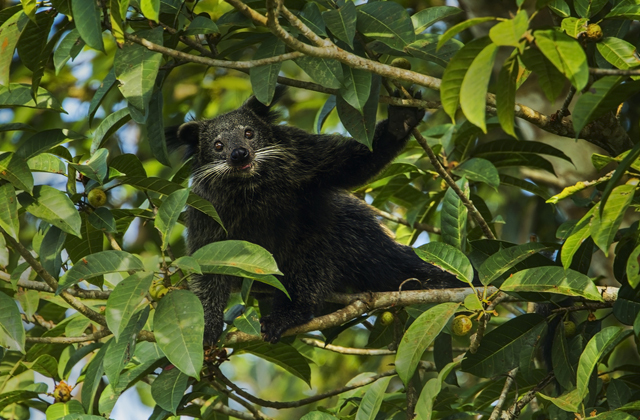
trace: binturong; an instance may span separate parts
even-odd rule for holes
[[[423,119],[424,111],[417,108],[389,106],[388,119],[377,123],[371,151],[358,141],[338,135],[311,134],[294,127],[276,124],[279,114],[252,96],[238,109],[210,120],[189,122],[167,131],[167,138],[170,143],[186,146],[186,157],[192,157],[192,190],[214,205],[229,234],[205,214],[189,208],[187,221],[188,247],[190,253],[212,242],[229,239],[248,241],[259,245],[272,253],[283,276],[278,277],[292,298],[273,288],[271,312],[260,319],[264,341],[276,343],[287,329],[308,322],[329,294],[342,291],[394,291],[409,278],[419,279],[424,288],[458,287],[462,285],[455,277],[420,259],[410,247],[399,244],[390,237],[368,205],[348,191],[364,184],[377,174],[397,156],[407,142],[411,131]],[[223,314],[232,286],[238,279],[231,276],[209,274],[193,277],[190,288],[202,301],[205,317],[205,343],[216,343],[223,329]],[[278,87],[273,103],[283,94],[284,88]]]

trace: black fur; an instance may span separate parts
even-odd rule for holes
[[[252,97],[239,109],[207,121],[189,122],[168,132],[168,138],[178,138],[193,158],[193,191],[212,202],[228,231],[228,237],[219,225],[197,210],[188,209],[188,242],[190,253],[213,241],[229,239],[245,240],[259,245],[271,252],[284,275],[280,279],[293,300],[278,291],[274,291],[272,312],[261,319],[264,340],[275,343],[287,329],[307,322],[329,294],[342,290],[375,291],[396,290],[405,279],[414,278],[422,279],[426,288],[461,287],[461,283],[453,276],[421,260],[410,247],[396,243],[386,233],[374,214],[364,202],[350,194],[347,190],[364,184],[393,160],[406,144],[410,132],[422,119],[424,111],[414,108],[389,106],[389,119],[378,123],[373,140],[373,151],[352,139],[334,135],[313,135],[294,127],[273,124],[278,114]],[[205,341],[210,344],[217,340],[223,328],[223,316],[233,277],[218,275],[203,275],[192,280],[191,287],[203,303],[205,314]],[[217,152],[214,145],[222,142],[222,150]]]

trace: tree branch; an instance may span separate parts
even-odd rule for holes
[[[26,342],[34,343],[57,344],[67,344],[80,343],[100,340],[100,339],[112,334],[112,332],[106,328],[104,328],[92,334],[83,336],[73,337],[34,337],[26,336]]]
[[[511,387],[515,381],[515,377],[519,368],[517,367],[508,372],[506,381],[503,388],[499,398],[489,419],[490,420],[497,420],[499,416],[507,396]]]
[[[385,349],[373,349],[351,348],[339,346],[331,344],[326,344],[320,340],[309,338],[304,337],[299,339],[306,344],[318,348],[328,350],[338,353],[350,355],[380,356],[397,354],[396,352],[391,350]]]
[[[541,390],[550,383],[551,383],[555,376],[551,373],[541,381],[541,382],[528,392],[508,409],[503,415],[503,420],[511,420],[519,417],[521,410],[530,402],[535,398],[537,392]]]
[[[31,254],[28,250],[4,231],[3,229],[2,232],[8,244],[22,256],[25,260],[47,284],[52,290],[58,290],[58,285],[57,280],[46,271],[42,266]],[[88,307],[78,299],[67,291],[63,290],[60,295],[70,306],[91,320],[106,327],[106,320],[104,316],[96,312],[92,309]]]
[[[406,220],[402,218],[386,212],[377,208],[373,206],[369,205],[370,209],[380,216],[384,218],[403,225],[413,228],[413,229],[425,231],[436,234],[441,234],[441,229],[427,224],[416,222],[412,224]]]
[[[111,291],[76,289],[68,289],[67,291],[70,295],[87,299],[103,300],[107,300],[111,293]],[[17,286],[27,289],[51,293],[56,293],[50,286],[43,282],[38,281],[26,280],[21,279],[17,282]],[[10,283],[10,277],[2,275],[6,273],[0,272],[0,279]]]

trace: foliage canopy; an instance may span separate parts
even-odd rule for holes
[[[636,53],[640,5],[631,0],[516,1],[499,16],[478,16],[456,7],[405,2],[297,1],[183,0],[23,0],[0,9],[0,303],[0,418],[26,419],[40,411],[49,420],[108,418],[134,389],[156,420],[182,415],[204,419],[294,417],[308,419],[432,419],[474,416],[483,418],[632,419],[640,415],[640,227],[635,216],[640,162],[639,121],[640,62]],[[385,104],[423,107],[429,112],[404,153],[374,180],[354,191],[375,209],[400,242],[415,246],[420,257],[458,276],[461,289],[334,296],[324,313],[274,345],[261,342],[259,316],[266,311],[249,291],[256,281],[280,288],[278,264],[265,249],[244,241],[221,241],[186,256],[184,241],[184,207],[190,205],[223,225],[213,205],[189,190],[189,163],[168,154],[163,127],[182,123],[186,114],[203,119],[237,108],[252,91],[261,103],[271,103],[277,83],[291,86],[282,106],[287,121],[314,132],[341,131],[370,147],[376,120],[385,115]],[[217,347],[203,349],[203,310],[185,281],[195,273],[226,273],[246,279],[226,310],[227,329]],[[409,89],[423,90],[422,99],[412,99]],[[476,271],[482,286],[471,284]]]

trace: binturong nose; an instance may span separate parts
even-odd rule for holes
[[[248,161],[250,155],[248,150],[245,148],[240,147],[233,150],[230,155],[230,159],[232,164],[240,164],[245,162]]]

